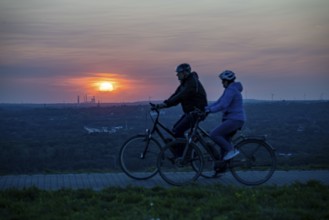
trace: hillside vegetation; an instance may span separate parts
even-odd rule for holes
[[[129,137],[138,133],[143,133],[151,124],[148,105],[86,106],[65,105],[61,106],[53,105],[3,105],[0,108],[0,174],[64,172],[97,171],[101,172],[120,171],[117,160],[119,150],[123,142]],[[249,135],[266,135],[270,144],[277,149],[280,169],[297,168],[329,168],[329,102],[321,102],[281,101],[279,102],[264,102],[246,103],[245,107],[248,119],[242,133]],[[181,109],[178,107],[164,110],[160,118],[167,126],[171,127],[181,114]],[[220,114],[212,114],[201,125],[209,131],[220,122]],[[92,128],[102,132],[89,133],[87,128]]]

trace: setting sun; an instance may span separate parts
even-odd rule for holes
[[[95,98],[95,101],[100,103],[111,102],[119,102],[123,101],[122,94],[123,94],[127,97],[133,97],[137,94],[136,89],[137,91],[136,85],[140,85],[135,81],[131,80],[124,77],[123,74],[111,73],[88,73],[87,77],[76,78],[71,82],[76,84],[75,88],[76,87],[81,87],[81,91],[79,95],[81,94],[85,96],[86,94],[90,97]],[[124,98],[124,100],[128,100],[128,98]],[[144,88],[142,87],[140,91]]]
[[[107,92],[115,90],[114,89],[113,84],[111,82],[103,81],[105,82],[100,82],[99,85],[99,91]]]

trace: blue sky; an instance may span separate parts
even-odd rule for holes
[[[177,65],[183,62],[189,62],[193,69],[198,72],[210,100],[216,100],[223,90],[217,75],[221,70],[230,69],[236,72],[238,81],[244,84],[244,98],[255,99],[297,100],[312,99],[329,99],[329,42],[329,0],[279,0],[275,1],[253,0],[222,1],[214,0],[195,1],[191,0],[142,0],[138,1],[128,0],[117,1],[105,0],[90,1],[84,0],[0,0],[0,103],[38,103],[75,102],[78,95],[94,96],[102,102],[125,102],[152,99],[166,99],[174,90],[179,85],[174,71]],[[111,81],[115,89],[110,92],[100,92],[95,85],[101,81]]]

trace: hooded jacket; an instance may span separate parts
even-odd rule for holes
[[[214,103],[206,107],[206,109],[213,113],[221,111],[222,113],[223,111],[223,120],[229,119],[246,121],[246,118],[245,113],[243,107],[243,101],[241,93],[243,89],[242,84],[239,82],[232,82],[224,91],[224,92],[220,98]]]
[[[198,78],[198,76],[196,72],[192,72],[188,77],[181,81],[181,83],[174,93],[166,100],[163,102],[167,104],[168,108],[169,107],[181,104],[184,113],[187,113],[193,111],[195,107],[196,107],[203,111],[205,107],[207,104],[207,98],[206,93],[203,87]]]

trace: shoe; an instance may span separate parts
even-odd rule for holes
[[[214,173],[212,177],[215,178],[220,176],[225,173],[227,169],[227,165],[226,161],[219,161],[215,163],[214,169]]]
[[[229,160],[236,156],[240,153],[238,150],[234,149],[228,152],[227,153],[224,157],[223,160]]]

